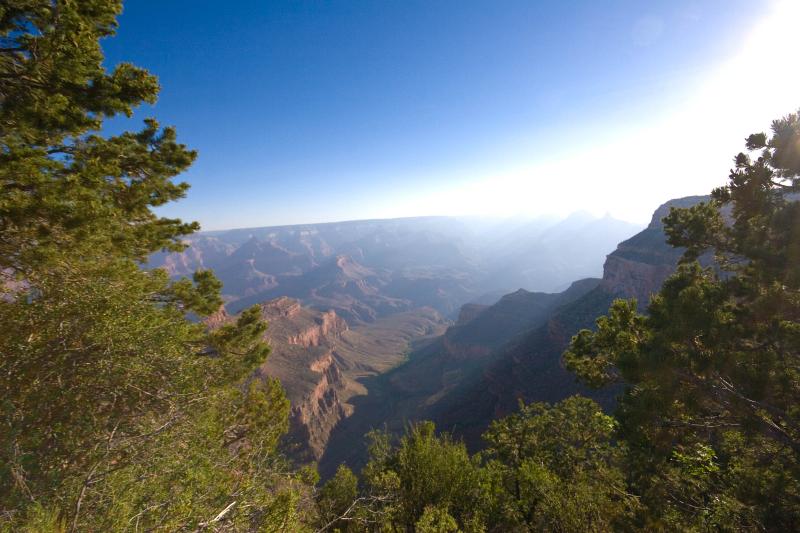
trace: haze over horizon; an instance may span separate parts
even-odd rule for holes
[[[188,198],[160,212],[200,222],[204,230],[430,215],[563,215],[580,210],[645,224],[656,207],[671,198],[704,193],[724,182],[731,160],[747,134],[768,129],[771,119],[793,111],[800,88],[800,71],[780,67],[799,52],[792,25],[800,18],[800,5],[790,1],[633,2],[620,0],[601,7],[588,1],[566,6],[556,2],[442,2],[432,3],[273,2],[241,1],[212,11],[184,1],[164,3],[142,0],[126,4],[118,35],[104,42],[108,66],[127,60],[159,75],[163,88],[158,104],[140,109],[132,119],[116,119],[108,131],[129,129],[150,115],[177,127],[180,140],[200,152],[198,161],[183,178],[193,186]]]

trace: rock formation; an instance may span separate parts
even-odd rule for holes
[[[269,324],[264,337],[272,349],[267,361],[256,371],[255,378],[274,377],[279,379],[291,404],[288,444],[291,457],[300,462],[316,461],[320,458],[335,427],[353,412],[351,399],[368,392],[360,380],[386,371],[403,361],[411,343],[422,338],[439,335],[447,326],[447,322],[434,310],[425,308],[398,314],[368,324],[352,328],[334,310],[320,311],[303,306],[299,301],[286,297],[280,297],[260,304],[262,318]],[[211,327],[217,327],[236,318],[222,308],[204,321]]]
[[[316,460],[322,452],[331,430],[348,412],[339,397],[348,386],[334,356],[335,342],[349,327],[334,311],[322,312],[302,307],[298,301],[284,297],[261,304],[262,317],[268,322],[268,328],[265,337],[271,347],[271,353],[267,361],[259,370],[260,375],[276,377],[280,380],[291,403],[290,428],[290,437],[295,448],[294,455],[300,459]]]

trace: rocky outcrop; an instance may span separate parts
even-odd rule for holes
[[[278,318],[283,319],[291,319],[298,314],[299,314],[302,308],[300,302],[291,298],[285,297],[281,297],[261,304],[262,312],[263,317],[267,320]]]
[[[339,337],[342,333],[348,329],[346,322],[336,314],[333,310],[322,313],[319,317],[315,319],[315,325],[295,335],[289,337],[288,342],[292,344],[300,345],[305,347],[318,346],[322,343]]]
[[[265,338],[271,347],[271,354],[259,371],[260,375],[277,377],[283,385],[291,404],[290,427],[290,439],[294,446],[294,456],[301,460],[317,460],[321,454],[333,427],[348,414],[348,410],[341,401],[341,394],[347,387],[342,371],[334,355],[337,340],[349,327],[334,311],[322,312],[303,307],[298,301],[287,297],[282,297],[260,304],[262,316],[267,322],[268,327]]]
[[[321,457],[333,429],[343,419],[350,414],[351,409],[341,401],[340,392],[345,389],[344,377],[333,356],[333,352],[329,351],[310,362],[309,368],[319,375],[314,387],[299,401],[292,406],[290,417],[290,437],[297,446],[294,456],[299,459],[316,461]]]
[[[649,301],[650,297],[658,291],[665,280],[674,270],[674,264],[666,264],[654,265],[631,260],[613,254],[608,256],[604,267],[603,286],[610,292],[624,298],[636,298],[638,302],[644,305]]]
[[[444,327],[444,320],[435,311],[423,309],[379,320],[372,324],[351,328],[334,310],[320,311],[302,306],[298,301],[285,296],[260,304],[262,316],[269,324],[264,337],[271,346],[271,354],[257,373],[263,377],[275,377],[281,381],[291,405],[289,442],[293,458],[301,462],[318,461],[325,450],[333,429],[353,413],[353,406],[349,402],[352,397],[366,392],[357,379],[385,371],[402,361],[412,339],[428,334],[438,334]]]
[[[210,315],[203,320],[206,326],[211,329],[215,329],[220,326],[229,321],[230,317],[226,311],[226,310],[223,304],[216,312]]]
[[[655,212],[648,227],[641,232],[619,244],[616,250],[608,255],[605,263],[602,286],[608,292],[618,297],[637,299],[641,309],[646,308],[651,296],[659,291],[662,284],[674,271],[683,250],[671,247],[667,242],[662,220],[673,207],[689,207],[709,198],[702,196],[693,196],[669,201],[659,207]]]

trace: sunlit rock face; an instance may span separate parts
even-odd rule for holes
[[[667,216],[671,208],[689,207],[710,199],[706,196],[693,196],[668,201],[656,210],[648,227],[634,236],[620,243],[614,252],[609,254],[604,265],[603,288],[614,295],[624,298],[636,298],[641,309],[646,308],[651,296],[659,291],[662,284],[674,271],[678,261],[683,253],[682,249],[674,248],[667,244],[664,232],[663,218]]]
[[[326,449],[331,433],[335,427],[353,413],[352,401],[368,392],[360,380],[385,372],[401,363],[407,355],[410,343],[428,337],[438,337],[450,323],[432,308],[422,308],[400,313],[352,327],[333,310],[321,311],[303,306],[297,299],[280,297],[258,304],[262,319],[269,325],[263,337],[271,349],[268,359],[250,379],[278,378],[290,402],[290,428],[286,444],[290,455],[299,462],[318,461]],[[211,328],[216,328],[237,319],[222,308],[204,321]]]
[[[320,456],[333,427],[349,413],[341,398],[347,387],[342,371],[334,356],[336,342],[349,327],[333,310],[324,312],[305,308],[296,300],[282,297],[260,304],[261,313],[268,326],[265,338],[271,348],[271,353],[266,363],[259,369],[258,374],[262,378],[268,376],[280,379],[291,405],[289,438],[293,441],[293,456],[314,461]]]

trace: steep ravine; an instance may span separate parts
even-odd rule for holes
[[[373,322],[352,327],[333,310],[320,311],[302,306],[298,301],[287,297],[281,297],[260,304],[261,316],[269,325],[264,337],[271,347],[271,352],[267,360],[255,373],[256,378],[273,377],[279,379],[291,404],[290,429],[287,440],[290,455],[299,462],[316,461],[321,458],[334,428],[353,413],[353,401],[369,393],[361,381],[393,368],[404,360],[411,344],[418,339],[441,334],[448,324],[434,309],[423,308],[396,314]],[[216,327],[233,319],[222,310],[206,320],[210,327]]]

